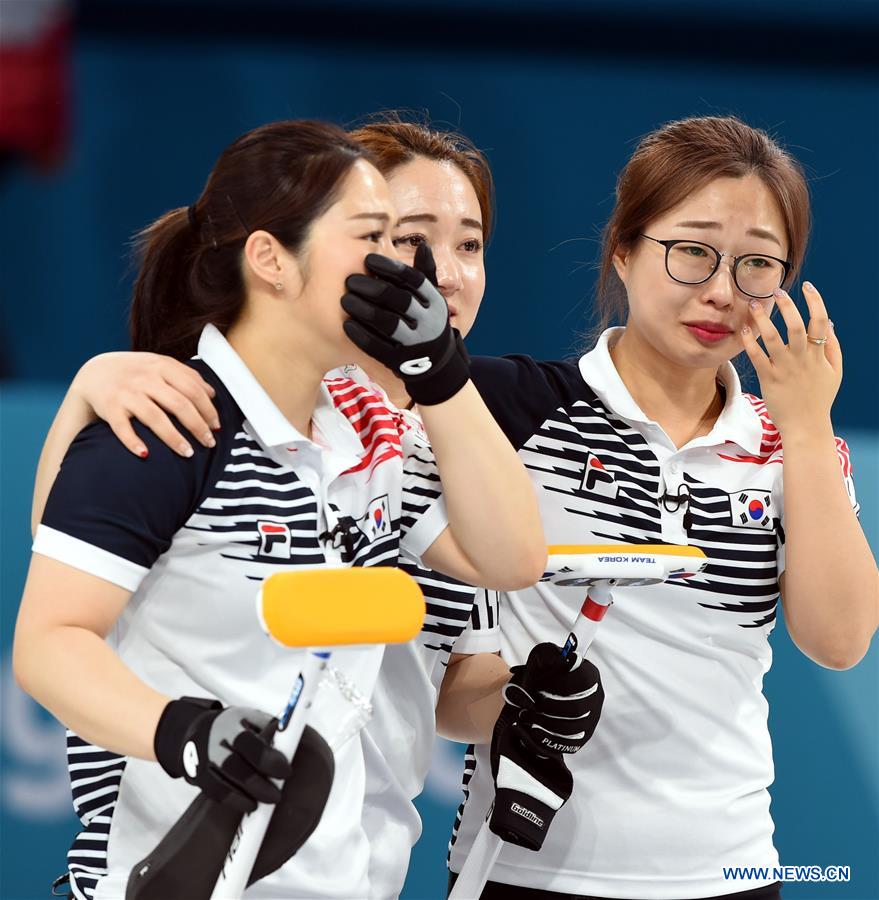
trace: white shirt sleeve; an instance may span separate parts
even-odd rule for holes
[[[500,652],[500,599],[502,595],[498,592],[481,588],[476,591],[472,612],[467,626],[453,644],[453,653],[472,654],[487,652],[492,653]]]

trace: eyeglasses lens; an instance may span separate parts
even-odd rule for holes
[[[695,242],[681,242],[673,245],[669,248],[667,258],[668,271],[673,279],[686,283],[693,284],[703,282],[709,278],[717,265],[717,254],[711,247]]]
[[[702,283],[711,277],[718,264],[718,254],[711,246],[695,242],[681,242],[673,245],[668,249],[667,262],[668,270],[671,277],[680,282],[690,284]],[[785,273],[782,263],[772,257],[755,254],[750,254],[739,259],[735,274],[737,285],[742,292],[755,297],[768,297],[783,284]]]
[[[736,280],[739,287],[744,293],[757,297],[768,297],[783,284],[785,272],[783,265],[777,260],[770,257],[755,255],[749,255],[740,259],[736,271]]]

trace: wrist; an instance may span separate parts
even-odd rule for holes
[[[434,368],[423,375],[404,379],[407,391],[412,400],[420,406],[438,405],[455,396],[470,379],[469,360],[460,337],[457,331],[444,356]]]
[[[93,378],[93,374],[96,370],[100,373],[101,360],[113,354],[105,353],[89,359],[82,365],[75,375],[68,390],[68,396],[74,400],[91,420],[96,419],[96,413],[89,399],[89,383]],[[99,375],[94,376],[99,379]]]
[[[796,423],[779,430],[782,446],[785,451],[800,447],[820,447],[834,443],[835,439],[832,421],[828,418],[815,421]]]
[[[498,787],[489,823],[490,830],[508,843],[535,851],[541,850],[549,825],[558,809],[529,794],[514,788]]]
[[[196,720],[209,711],[218,711],[222,709],[221,703],[203,698],[184,697],[169,702],[164,709],[157,724],[153,742],[156,759],[165,771],[173,778],[183,777],[184,772],[182,753],[184,744]]]

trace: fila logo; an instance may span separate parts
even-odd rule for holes
[[[260,521],[257,525],[260,538],[260,544],[259,555],[268,557],[290,559],[291,537],[289,529],[286,525],[272,522]]]
[[[602,462],[593,452],[588,452],[580,489],[591,493],[595,493],[611,499],[616,499],[618,492],[618,487],[611,473],[607,470]]]
[[[737,527],[769,530],[772,526],[772,502],[771,493],[760,490],[746,490],[738,493],[729,495],[730,503],[732,524]]]

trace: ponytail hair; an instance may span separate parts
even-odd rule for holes
[[[137,248],[141,261],[133,293],[130,326],[133,349],[186,359],[195,354],[202,329],[211,323],[224,332],[237,320],[246,298],[241,256],[248,235],[257,229],[271,232],[293,255],[302,248],[311,226],[335,201],[340,183],[358,158],[372,162],[371,154],[334,125],[312,121],[284,121],[262,126],[240,137],[223,152],[210,175],[200,198],[192,205],[167,212],[137,235]]]

